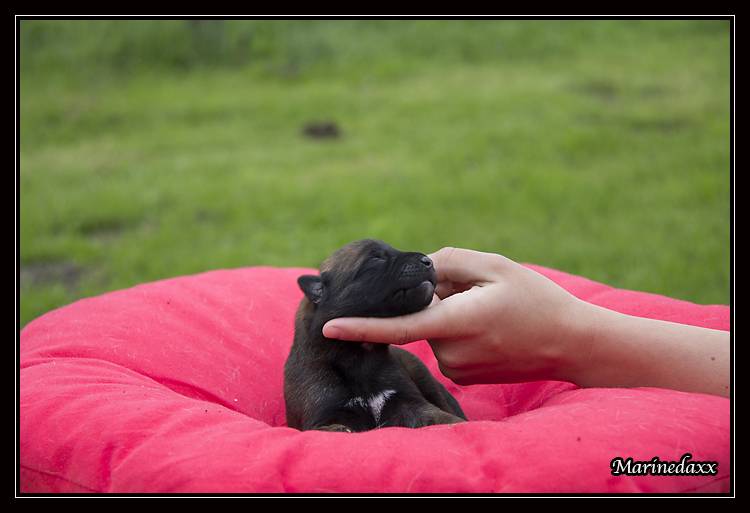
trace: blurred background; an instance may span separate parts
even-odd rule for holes
[[[471,21],[303,21],[23,20],[20,24],[20,230],[22,323],[76,299],[163,278],[215,269],[256,265],[315,266],[340,245],[364,237],[380,238],[400,249],[430,252],[448,245],[501,253],[515,260],[549,266],[621,287],[649,291],[701,303],[729,303],[730,65],[729,21],[547,21],[493,20]]]

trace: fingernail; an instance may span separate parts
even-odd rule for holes
[[[341,329],[337,327],[333,326],[324,326],[323,331],[324,336],[328,338],[332,338],[336,339],[340,337],[343,333]]]

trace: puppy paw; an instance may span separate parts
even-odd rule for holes
[[[419,425],[424,426],[446,424],[453,424],[467,422],[467,420],[434,407],[430,407],[425,411],[424,411],[419,420]]]
[[[329,425],[323,426],[315,428],[315,430],[323,431],[336,432],[347,432],[351,433],[353,431],[348,427],[341,424],[331,424]]]

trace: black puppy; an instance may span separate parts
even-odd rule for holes
[[[303,430],[351,431],[356,432],[389,426],[417,427],[430,425],[463,422],[466,418],[457,401],[430,373],[418,358],[406,351],[388,345],[339,341],[325,338],[322,333],[322,326],[331,319],[346,316],[390,317],[416,312],[431,304],[436,282],[436,274],[431,260],[421,253],[401,252],[380,241],[360,240],[349,244],[338,250],[321,265],[320,276],[304,275],[297,280],[305,295],[296,314],[294,343],[285,366],[285,384],[284,389],[288,426]]]

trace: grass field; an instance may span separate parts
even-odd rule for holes
[[[336,247],[356,238],[379,237],[398,248],[430,252],[446,244],[500,253],[514,259],[554,267],[622,287],[649,291],[702,303],[729,303],[729,99],[729,21],[235,21],[206,23],[179,21],[25,21],[21,21],[20,181],[21,324],[49,310],[80,298],[147,281],[213,269],[254,265],[315,266]],[[341,134],[336,138],[310,138],[301,129],[310,122],[334,122]]]

